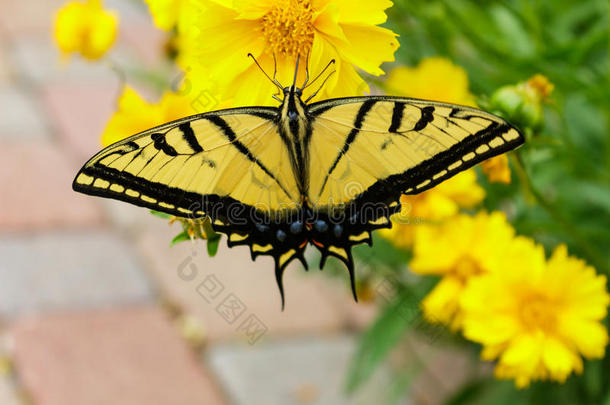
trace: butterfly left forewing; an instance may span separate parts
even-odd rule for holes
[[[309,198],[313,205],[322,209],[338,204],[384,201],[398,198],[401,193],[417,193],[425,190],[489,157],[511,150],[523,143],[524,139],[518,130],[498,117],[480,110],[462,106],[407,98],[372,96],[367,97],[330,100],[312,104],[309,109],[313,117],[313,129],[310,142],[311,152],[311,174]]]

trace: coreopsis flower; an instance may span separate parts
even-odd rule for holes
[[[118,17],[114,12],[103,9],[103,4],[101,0],[89,0],[83,3],[75,1],[68,3],[58,10],[55,20],[54,33],[56,43],[64,58],[73,53],[78,53],[85,58],[91,60],[99,59],[106,53],[116,40],[118,23]]]
[[[149,7],[154,22],[157,27],[163,30],[168,31],[172,30],[177,24],[181,11],[184,5],[188,0],[145,0]]]
[[[460,66],[454,64],[448,59],[440,57],[423,58],[416,67],[401,66],[394,69],[389,73],[385,86],[389,94],[432,100],[476,107],[475,99],[469,90],[469,82],[467,74]]]
[[[551,94],[554,89],[554,86],[547,77],[541,74],[536,74],[530,78],[527,82],[527,86],[535,91],[535,92],[541,100],[547,99]]]
[[[581,260],[568,256],[566,247],[562,245],[556,248],[551,258],[546,263],[543,249],[530,240],[522,237],[515,239],[494,271],[472,279],[462,294],[460,303],[463,316],[463,333],[468,339],[483,344],[482,359],[498,361],[494,372],[499,379],[514,379],[517,387],[527,387],[532,380],[548,379],[563,382],[572,372],[581,373],[583,366],[581,355],[587,358],[602,358],[608,341],[608,333],[601,321],[605,318],[610,297],[606,289],[606,277],[595,273],[594,269]]]
[[[486,213],[482,211],[473,217],[463,214],[457,216],[436,227],[423,227],[416,233],[413,248],[414,257],[410,264],[412,271],[424,275],[439,275],[443,277],[435,287],[422,301],[421,305],[425,318],[432,323],[443,323],[456,330],[462,325],[462,316],[459,306],[461,294],[471,278],[492,271],[502,261],[506,249],[514,236],[514,231],[501,212]]]
[[[187,3],[185,12],[181,14],[186,22],[178,21],[178,31],[181,55],[178,60],[185,69],[189,67],[192,72],[199,72],[198,65],[205,64],[210,79],[221,89],[222,99],[232,99],[235,106],[248,105],[276,105],[271,96],[278,91],[275,85],[265,78],[248,54],[252,54],[268,74],[272,75],[277,65],[277,78],[284,87],[293,83],[296,60],[300,57],[300,65],[296,82],[301,86],[305,79],[305,66],[307,58],[310,81],[334,58],[335,64],[329,69],[336,72],[329,77],[329,71],[317,82],[305,90],[304,98],[313,93],[328,78],[317,97],[322,98],[358,95],[368,91],[368,86],[356,71],[356,67],[374,75],[384,74],[379,65],[385,61],[392,61],[398,45],[396,34],[389,30],[378,26],[386,21],[385,10],[393,4],[388,0],[354,2],[343,0],[240,0],[236,1],[220,0],[192,0]]]
[[[473,208],[485,198],[485,190],[477,184],[475,170],[467,170],[438,185],[431,189],[415,195],[401,195],[401,212],[392,217],[393,225],[392,229],[383,229],[379,231],[380,235],[391,241],[396,246],[402,248],[408,248],[412,246],[414,236],[417,230],[424,227],[437,224],[458,214],[461,209]]]
[[[486,175],[490,182],[497,182],[506,184],[510,184],[511,180],[511,173],[510,169],[508,156],[505,154],[501,154],[485,161],[481,163],[481,167],[485,175]]]
[[[196,114],[192,99],[170,92],[166,92],[158,103],[150,103],[143,99],[135,90],[126,85],[118,103],[118,110],[112,117],[108,123],[101,137],[101,142],[103,146],[107,146],[130,136],[164,123],[190,115]]]

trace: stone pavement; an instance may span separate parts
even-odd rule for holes
[[[64,1],[52,0],[0,1],[0,172],[0,405],[179,404],[321,404],[374,403],[387,384],[387,371],[382,369],[364,389],[348,400],[342,390],[346,367],[355,345],[353,332],[372,320],[376,311],[372,304],[353,304],[346,280],[342,285],[318,272],[304,273],[298,264],[288,269],[285,279],[287,306],[282,313],[270,258],[251,262],[246,248],[227,249],[224,242],[215,258],[208,257],[202,244],[185,243],[169,248],[169,242],[178,230],[140,208],[114,201],[104,201],[74,193],[69,185],[82,163],[99,149],[99,136],[114,108],[121,84],[119,77],[105,63],[88,63],[74,57],[69,64],[61,64],[50,36],[53,13]],[[165,36],[153,27],[144,5],[135,0],[107,0],[105,4],[121,13],[121,28],[118,43],[108,58],[129,72],[135,67],[157,67]]]

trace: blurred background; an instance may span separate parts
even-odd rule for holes
[[[422,319],[418,303],[443,275],[423,276],[410,273],[406,266],[414,254],[395,234],[375,239],[376,247],[357,250],[360,303],[353,303],[344,269],[304,272],[296,262],[285,271],[286,308],[282,312],[270,258],[264,256],[252,263],[247,247],[228,249],[223,239],[214,258],[209,256],[204,241],[169,244],[184,228],[129,204],[84,196],[71,191],[72,178],[84,162],[100,149],[100,140],[126,82],[151,101],[184,78],[172,62],[172,35],[156,27],[144,1],[106,0],[103,6],[121,15],[117,41],[104,59],[92,63],[78,57],[63,61],[54,41],[53,23],[63,0],[0,1],[0,311],[0,405],[177,404],[404,404],[543,403],[610,404],[610,363],[601,355],[585,363],[584,372],[563,382],[541,382],[524,389],[493,377],[494,363],[479,360],[480,346],[461,337],[455,330]],[[513,1],[395,1],[384,26],[400,34],[396,62],[382,65],[387,72],[399,65],[416,67],[429,57],[444,57],[466,74],[464,103],[476,104],[513,119],[528,135],[527,151],[519,159],[511,157],[512,182],[495,182],[478,170],[477,179],[486,196],[475,204],[477,209],[505,211],[515,231],[541,244],[549,254],[560,243],[595,268],[596,274],[608,274],[610,237],[610,91],[608,3],[602,0],[541,2]],[[427,97],[401,84],[399,69],[389,79],[364,76],[377,91]],[[538,74],[544,75],[542,95],[515,101],[529,79]],[[213,109],[218,102],[212,95],[197,100],[204,109]],[[434,72],[406,71],[414,77],[435,82]],[[473,215],[474,204],[459,207]],[[408,315],[394,315],[406,306]],[[405,303],[404,294],[415,298]]]

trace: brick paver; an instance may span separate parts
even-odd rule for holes
[[[6,142],[0,145],[4,155],[0,162],[0,226],[2,230],[20,230],[43,229],[54,227],[63,227],[86,226],[98,224],[102,221],[101,210],[94,200],[71,191],[71,183],[76,173],[78,164],[58,147],[48,142],[32,142]]]
[[[40,140],[49,138],[45,117],[41,112],[38,102],[33,95],[27,93],[16,86],[0,84],[0,111],[2,112],[0,122],[0,141],[13,140],[28,140],[35,139]],[[0,82],[1,84],[2,66],[3,62],[0,59]]]
[[[14,385],[10,378],[4,376],[0,376],[0,404],[5,405],[22,405]]]
[[[0,281],[0,316],[14,316],[26,313],[103,307],[123,305],[136,302],[146,302],[153,299],[152,288],[138,262],[124,242],[116,236],[107,232],[97,231],[79,232],[74,231],[47,233],[33,236],[23,235],[0,234]]]
[[[268,405],[299,405],[305,403],[320,405],[364,404],[368,405],[382,403],[388,391],[389,375],[387,369],[381,368],[351,399],[344,395],[344,380],[349,361],[355,347],[354,340],[350,337],[339,335],[325,338],[305,338],[282,341],[265,342],[254,346],[221,345],[213,347],[208,352],[209,362],[229,396],[235,405],[263,404]]]
[[[320,287],[320,283],[329,282],[316,269],[310,270],[310,274],[306,274],[299,264],[292,265],[285,271],[284,282],[286,294],[286,308],[282,313],[279,293],[275,281],[272,258],[260,257],[253,263],[250,257],[249,251],[246,247],[226,248],[226,239],[222,241],[217,256],[209,258],[201,241],[194,246],[189,241],[169,248],[169,241],[176,232],[175,228],[161,233],[146,232],[140,235],[138,245],[163,292],[187,311],[201,318],[212,339],[229,338],[244,338],[244,333],[235,330],[250,314],[255,315],[268,329],[266,336],[291,335],[302,333],[321,334],[340,330],[344,324],[342,314]],[[232,322],[227,321],[221,314],[223,301],[231,295],[244,305],[241,317]]]
[[[0,6],[2,10],[0,14],[0,25],[4,29],[13,37],[27,33],[36,33],[42,36],[47,36],[50,32],[50,24],[57,8],[61,5],[65,3],[65,0],[23,1],[0,0]]]
[[[14,356],[17,373],[36,405],[193,405],[197,404],[220,405],[225,403],[218,389],[212,382],[206,370],[198,364],[193,354],[179,337],[165,315],[159,309],[144,307],[102,312],[48,317],[20,321],[10,332],[14,343]]]
[[[20,67],[17,73],[19,78],[29,85],[40,85],[60,81],[88,81],[92,82],[111,79],[115,77],[107,62],[101,61],[92,62],[74,55],[64,60],[60,57],[60,53],[51,36],[45,36],[27,34],[12,38],[7,44],[7,53],[12,59],[14,64]]]
[[[117,97],[121,89],[118,79],[102,81],[86,82],[59,82],[46,85],[43,92],[43,97],[48,115],[53,117],[56,131],[61,139],[76,156],[81,165],[94,154],[101,150],[100,137],[108,121],[115,110]]]
[[[379,311],[379,307],[377,301],[366,301],[362,296],[362,292],[359,291],[359,302],[354,301],[348,279],[347,270],[344,279],[332,279],[322,280],[324,284],[325,295],[330,296],[334,306],[340,311],[345,322],[345,327],[350,330],[360,331],[366,329],[376,318]],[[358,277],[358,263],[356,263],[356,274]]]
[[[447,403],[448,398],[469,381],[478,377],[490,377],[492,374],[491,363],[473,362],[472,355],[458,347],[454,347],[445,344],[441,345],[437,344],[435,339],[423,335],[409,337],[408,341],[409,353],[406,360],[407,364],[419,364],[419,373],[414,376],[410,391],[410,395],[415,404],[422,404],[439,405]],[[441,333],[449,334],[449,332],[441,329]]]
[[[0,86],[4,86],[10,82],[13,76],[13,67],[14,65],[12,60],[8,58],[6,47],[7,49],[6,43],[0,38]],[[0,36],[4,35],[1,26],[0,28]]]

